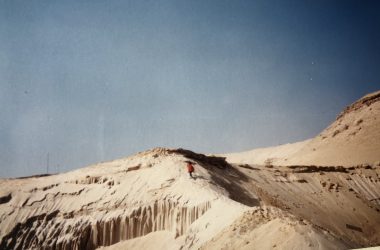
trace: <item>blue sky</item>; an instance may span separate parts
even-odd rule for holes
[[[376,1],[267,1],[8,1],[0,0],[0,177],[9,177],[45,173],[48,153],[50,172],[66,171],[93,163],[123,157],[158,146],[187,148],[195,151],[207,153],[233,152],[303,140],[314,136],[331,123],[343,108],[365,94],[380,89],[380,3]]]

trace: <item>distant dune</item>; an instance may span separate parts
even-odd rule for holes
[[[240,153],[229,154],[225,157],[200,154],[182,149],[155,148],[126,158],[98,164],[66,173],[48,176],[33,176],[28,178],[0,179],[0,249],[313,249],[342,249],[375,246],[380,245],[380,152],[379,137],[380,91],[364,97],[347,108],[340,114],[335,122],[315,138],[302,142]],[[187,161],[193,162],[195,167],[194,179],[186,171]]]
[[[247,163],[265,165],[265,163],[285,166],[296,165],[340,166],[344,166],[348,167],[360,165],[375,165],[380,164],[380,90],[371,94],[365,96],[349,106],[341,113],[331,125],[314,138],[306,141],[274,147],[259,149],[240,153],[226,154],[228,161],[236,163]]]

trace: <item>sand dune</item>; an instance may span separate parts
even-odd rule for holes
[[[269,167],[246,165],[230,165],[221,158],[211,157],[183,150],[155,149],[128,158],[92,166],[64,174],[51,176],[1,180],[0,229],[0,249],[13,249],[53,248],[58,249],[91,249],[109,247],[113,249],[137,249],[146,248],[167,249],[239,249],[269,249],[277,246],[284,249],[344,249],[350,247],[371,246],[380,244],[380,220],[379,211],[380,169],[362,167],[353,169],[305,167]],[[190,159],[196,163],[196,178],[191,180],[185,170],[185,161]]]
[[[346,109],[335,122],[315,138],[299,143],[226,155],[228,162],[224,157],[199,154],[188,150],[159,148],[146,151],[130,157],[99,164],[62,174],[14,179],[0,179],[0,249],[278,249],[345,249],[380,245],[380,166],[376,163],[379,159],[379,92],[361,99]],[[195,179],[190,178],[185,168],[188,160],[195,162]]]
[[[59,249],[92,249],[143,236],[152,232],[169,231],[173,242],[178,241],[180,245],[188,244],[199,246],[218,230],[228,225],[247,207],[228,198],[228,192],[220,185],[215,184],[211,180],[223,182],[225,177],[211,173],[208,169],[214,166],[207,163],[207,158],[197,168],[197,180],[190,179],[185,170],[187,158],[180,153],[164,149],[155,149],[132,157],[85,168],[64,174],[45,177],[18,179],[6,179],[0,181],[2,202],[0,206],[0,249],[20,249],[52,247]],[[198,230],[209,232],[197,238],[197,242],[191,243],[187,239],[190,233],[194,233]],[[224,208],[229,208],[229,213],[223,215],[223,220],[217,219]],[[224,170],[232,174],[235,170]],[[200,219],[206,216],[210,219]]]
[[[302,142],[291,143],[273,147],[261,148],[256,149],[245,152],[234,153],[224,154],[219,156],[226,157],[227,160],[232,163],[244,164],[267,165],[271,165],[275,164],[280,165],[283,160],[295,154],[309,143],[310,143],[311,139],[310,140],[300,141]]]
[[[274,147],[254,150],[240,153],[226,154],[227,160],[231,162],[240,163],[249,163],[263,165],[267,163],[286,166],[295,165],[341,166],[345,166],[350,167],[365,164],[372,165],[376,165],[380,164],[380,91],[365,96],[346,108],[329,127],[322,131],[319,135],[312,139],[301,142]]]

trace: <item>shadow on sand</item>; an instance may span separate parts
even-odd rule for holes
[[[227,190],[231,199],[248,206],[256,206],[260,205],[260,203],[256,196],[244,187],[244,184],[248,184],[252,180],[242,172],[237,169],[233,167],[226,161],[224,157],[212,156],[207,156],[202,154],[198,154],[188,150],[178,149],[173,152],[174,153],[182,154],[185,157],[195,162],[205,168],[210,174],[212,182],[222,187]],[[204,177],[197,175],[193,177],[194,180],[198,179],[202,179],[206,180]]]

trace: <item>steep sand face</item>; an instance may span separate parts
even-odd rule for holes
[[[350,167],[364,164],[375,165],[380,164],[380,91],[365,96],[346,108],[329,127],[322,131],[319,135],[312,139],[297,143],[262,149],[258,149],[246,152],[230,154],[226,154],[227,160],[234,163],[271,164],[287,166],[294,165],[340,166]]]
[[[100,164],[60,175],[44,177],[0,180],[0,249],[19,249],[42,248],[69,249],[92,249],[138,238],[153,232],[169,231],[172,241],[183,246],[199,246],[222,228],[228,225],[248,207],[243,204],[258,204],[257,196],[244,190],[237,184],[229,184],[241,181],[239,171],[232,168],[222,158],[208,157],[184,150],[155,149],[128,158]],[[186,171],[186,161],[191,159],[196,163],[196,179],[190,179]],[[187,238],[190,232],[194,234],[191,239],[198,239],[194,244]],[[227,209],[222,220],[218,219],[223,209]],[[196,232],[201,230],[206,233],[198,235]],[[208,214],[205,220],[200,219]],[[239,199],[240,203],[234,201]]]
[[[265,186],[258,186],[259,182],[272,183],[274,176],[271,170],[256,170],[252,167],[242,168],[230,165],[223,158],[208,156],[181,149],[173,150],[158,148],[124,159],[96,165],[60,175],[19,179],[5,179],[0,181],[0,249],[24,249],[43,248],[66,249],[90,249],[103,248],[108,246],[112,249],[139,249],[144,248],[167,249],[179,249],[218,248],[213,239],[224,239],[219,241],[238,249],[243,243],[228,231],[231,225],[240,225],[253,230],[252,234],[258,235],[272,232],[270,237],[274,237],[279,241],[285,241],[289,234],[295,236],[283,247],[304,247],[303,237],[314,243],[311,248],[327,249],[332,245],[342,249],[348,246],[370,245],[377,241],[366,234],[361,238],[351,240],[341,239],[327,227],[321,227],[317,222],[309,222],[309,218],[300,223],[298,217],[292,215],[287,211],[281,211],[283,203],[274,201],[279,197]],[[190,179],[185,169],[187,160],[195,162],[195,179]],[[244,224],[243,216],[250,216],[259,223]],[[264,246],[269,239],[258,237],[253,243]],[[302,237],[299,231],[304,230],[311,233]],[[251,233],[247,231],[244,237],[250,237]],[[368,213],[372,221],[373,215]],[[294,186],[297,190],[298,181]]]
[[[339,239],[347,243],[352,247],[380,245],[380,167],[365,167],[349,168],[337,167],[293,166],[289,167],[279,166],[267,167],[261,166],[239,165],[240,170],[251,178],[257,194],[265,204],[280,208],[302,220],[305,220],[319,228],[323,228]]]

